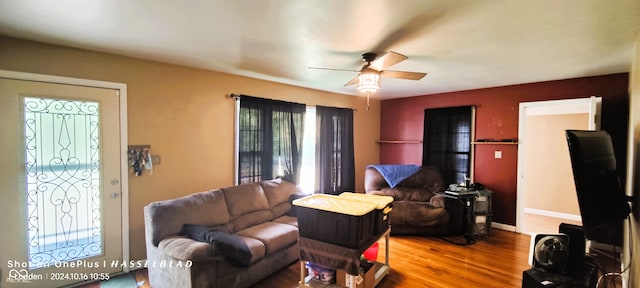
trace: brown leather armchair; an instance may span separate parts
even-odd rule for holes
[[[365,170],[365,190],[366,194],[390,196],[394,198],[393,208],[389,215],[389,219],[391,227],[391,234],[396,235],[442,235],[459,233],[462,229],[462,216],[463,208],[461,204],[446,198],[440,193],[446,190],[440,172],[434,167],[422,166],[416,173],[401,181],[393,189],[376,168],[369,166]]]

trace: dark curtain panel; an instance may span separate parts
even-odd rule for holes
[[[447,185],[464,181],[464,176],[469,177],[470,166],[472,121],[472,106],[465,106],[461,107],[455,107],[431,109],[425,109],[424,125],[423,154],[422,166],[433,166],[439,169],[442,173],[443,179]]]
[[[347,191],[351,192],[355,191],[355,178],[354,155],[353,132],[353,110],[344,108],[336,108],[317,106],[316,111],[316,178],[318,182],[316,186],[318,190],[314,193],[333,194],[339,194]]]
[[[240,98],[239,127],[239,175],[238,183],[248,183],[280,177],[285,177],[297,183],[301,162],[301,149],[306,106],[302,104],[245,96],[243,94]]]

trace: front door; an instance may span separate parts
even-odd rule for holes
[[[57,287],[88,280],[98,280],[109,277],[105,273],[123,271],[120,266],[112,263],[122,263],[122,228],[120,142],[120,119],[118,90],[110,89],[7,79],[0,78],[0,170],[0,267],[0,287]]]

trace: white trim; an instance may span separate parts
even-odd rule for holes
[[[541,101],[531,102],[525,102],[520,105],[525,104],[527,111],[527,116],[544,115],[569,114],[578,114],[587,113],[592,110],[591,103],[592,99],[600,99],[602,98],[593,96],[589,98],[570,99],[558,100]],[[587,99],[590,101],[585,101]]]
[[[474,170],[475,164],[474,166],[475,160],[475,146],[477,145],[471,144],[470,145],[470,156],[469,169],[469,173],[468,177],[470,178],[471,183],[475,183],[475,168]],[[475,141],[476,123],[476,106],[472,106],[471,115],[471,138],[470,136],[471,141]]]
[[[524,169],[525,165],[524,161],[527,142],[525,138],[525,133],[526,117],[532,115],[554,115],[564,113],[568,114],[583,113],[589,113],[590,122],[588,127],[592,130],[598,129],[602,98],[592,96],[588,98],[528,102],[521,102],[519,105],[518,142],[517,184],[516,209],[516,232],[522,232],[523,228],[525,192],[523,186],[525,170]]]
[[[59,84],[112,89],[117,90],[120,104],[120,131],[121,179],[121,204],[122,210],[121,214],[122,240],[122,259],[124,263],[129,263],[130,258],[129,239],[129,207],[128,174],[127,143],[128,143],[127,118],[127,85],[123,83],[110,82],[77,78],[40,74],[20,72],[4,70],[0,70],[0,78]],[[123,272],[129,272],[129,267],[123,267]]]
[[[234,155],[233,157],[234,161],[233,165],[234,169],[233,173],[234,177],[233,181],[234,185],[238,185],[239,173],[238,174],[239,168],[239,126],[240,118],[239,120],[240,114],[240,98],[236,97],[234,100],[234,108],[235,106],[234,115]]]
[[[129,228],[129,190],[128,192],[129,183],[128,168],[129,170],[128,159],[128,125],[127,102],[127,86],[123,83],[118,83],[122,85],[118,90],[120,98],[120,109],[121,153],[121,196],[122,232],[122,254],[123,262],[128,263],[130,259],[130,248],[129,241],[130,237]],[[123,270],[125,273],[130,271],[129,267],[125,266]]]
[[[559,218],[567,220],[578,221],[582,221],[581,217],[582,216],[573,214],[557,212],[532,208],[526,208],[525,206],[524,211],[525,213],[538,215],[550,217]]]
[[[496,222],[492,222],[491,224],[492,228],[513,232],[517,232],[515,226],[501,223]]]

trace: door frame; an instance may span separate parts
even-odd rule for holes
[[[129,206],[128,173],[127,142],[128,144],[127,134],[127,85],[124,83],[111,82],[51,75],[21,72],[4,70],[0,70],[0,78],[58,84],[103,88],[117,90],[119,98],[120,145],[121,203],[122,210],[121,215],[121,230],[122,255],[123,263],[129,263],[130,259],[129,240]],[[129,272],[129,267],[123,264],[123,272]]]
[[[557,100],[526,102],[519,103],[518,143],[517,180],[516,226],[515,229],[517,233],[523,233],[523,220],[525,212],[524,199],[526,192],[523,187],[524,167],[525,167],[524,156],[527,139],[525,139],[525,134],[526,116],[533,115],[544,115],[561,114],[584,113],[589,110],[589,115],[590,121],[588,125],[590,131],[600,129],[600,123],[602,99],[601,97],[592,96],[587,98],[581,98]],[[533,113],[526,113],[529,111]]]

